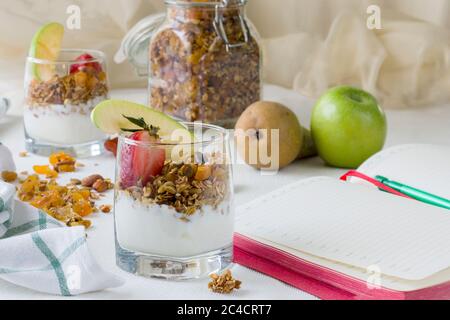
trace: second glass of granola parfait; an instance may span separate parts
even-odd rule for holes
[[[63,151],[78,157],[86,157],[100,155],[103,151],[103,143],[107,137],[90,122],[90,113],[96,105],[109,97],[108,83],[105,57],[102,52],[94,50],[74,50],[61,50],[57,61],[44,60],[31,57],[27,58],[25,78],[25,97],[24,120],[26,143],[27,151],[44,156],[48,156],[54,152]]]
[[[227,131],[216,126],[193,124],[185,124],[188,129],[195,132],[195,142],[187,143],[164,143],[159,140],[136,141],[128,135],[122,135],[119,139],[116,179],[115,214],[116,253],[118,266],[127,272],[146,277],[153,277],[174,280],[185,280],[206,277],[212,273],[219,272],[227,268],[232,262],[232,248],[234,227],[233,189],[229,149],[229,139]]]

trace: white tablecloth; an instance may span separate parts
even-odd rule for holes
[[[236,277],[243,281],[243,289],[229,296],[216,295],[207,290],[207,280],[186,282],[168,282],[160,280],[145,279],[127,274],[118,269],[115,264],[113,226],[113,216],[98,213],[93,218],[93,228],[89,230],[88,240],[91,251],[103,267],[123,277],[126,281],[125,285],[116,289],[80,296],[73,299],[242,299],[316,299],[310,295],[287,285],[241,266],[234,266],[233,271]],[[421,143],[450,144],[450,105],[414,111],[388,111],[389,127],[389,146],[406,143]],[[312,159],[296,163],[275,176],[263,176],[258,172],[244,165],[236,165],[235,170],[236,205],[240,205],[294,181],[313,176],[322,175],[338,177],[345,171],[325,167],[319,159]],[[31,173],[33,164],[47,164],[47,158],[31,156],[24,158],[18,156],[19,152],[24,150],[22,120],[20,114],[20,92],[7,94],[13,98],[13,109],[9,116],[0,120],[0,141],[12,148],[19,171],[27,170]],[[282,102],[294,109],[305,126],[309,125],[309,117],[313,102],[291,91],[273,86],[265,86],[265,99]],[[114,171],[114,158],[109,155],[81,161],[87,166],[76,173],[76,177],[83,177],[96,172],[113,179]],[[55,297],[38,293],[0,281],[0,299],[54,299]],[[146,90],[126,90],[113,92],[113,97],[128,99],[138,102],[145,102]],[[112,204],[112,193],[104,202]],[[69,180],[70,175],[65,175],[63,179]]]

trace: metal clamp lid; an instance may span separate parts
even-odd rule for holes
[[[246,20],[241,11],[239,14],[239,18],[244,37],[244,41],[242,42],[231,43],[229,39],[224,26],[224,22],[223,9],[229,6],[229,0],[221,0],[220,4],[216,4],[215,9],[215,18],[213,23],[216,32],[226,45],[226,50],[228,51],[232,48],[240,47],[245,45],[249,42],[250,34],[250,29]],[[244,0],[239,3],[244,4],[247,2]]]

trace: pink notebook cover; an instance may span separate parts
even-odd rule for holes
[[[309,293],[319,298],[327,300],[450,300],[450,281],[440,285],[420,290],[409,292],[394,291],[386,288],[374,289],[369,289],[366,282],[351,277],[341,273],[304,260],[277,249],[258,242],[239,234],[235,234],[234,248],[235,262],[246,267],[253,269],[291,285],[301,290]]]

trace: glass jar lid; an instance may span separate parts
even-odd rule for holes
[[[165,18],[165,13],[161,13],[148,16],[137,23],[126,35],[123,40],[120,48],[114,57],[115,63],[122,63],[128,60],[134,67],[139,76],[144,77],[148,75],[148,46],[151,38],[154,33],[163,22]]]

